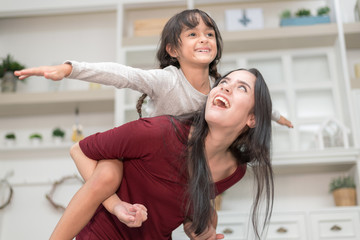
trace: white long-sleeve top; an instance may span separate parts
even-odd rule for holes
[[[163,69],[157,69],[145,70],[131,67],[116,63],[109,62],[99,63],[91,63],[72,61],[65,61],[72,65],[72,71],[68,78],[80,80],[113,86],[117,88],[129,88],[147,94],[150,99],[151,111],[147,114],[151,117],[168,114],[171,115],[178,115],[195,111],[199,109],[206,101],[207,95],[196,90],[187,80],[181,70],[173,66],[169,66]],[[278,121],[280,117],[279,111],[272,111],[272,120]],[[209,80],[211,87],[215,80],[209,76]]]

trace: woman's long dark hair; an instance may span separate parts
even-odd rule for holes
[[[161,34],[160,45],[157,54],[157,58],[159,62],[161,69],[171,65],[180,68],[180,64],[176,58],[170,56],[166,49],[166,47],[169,43],[172,48],[177,49],[181,48],[181,42],[180,35],[184,27],[195,28],[200,22],[200,17],[205,24],[205,25],[213,29],[214,29],[215,33],[217,49],[217,54],[215,58],[209,65],[209,75],[215,79],[217,79],[221,76],[217,70],[217,65],[219,62],[222,55],[223,45],[222,38],[219,30],[214,20],[205,12],[201,10],[197,9],[192,9],[188,10],[185,10],[171,17],[164,27]],[[147,95],[143,94],[139,99],[136,107],[138,112],[141,118],[141,107],[143,102]]]
[[[273,202],[273,173],[270,158],[271,136],[271,120],[272,104],[268,88],[260,72],[256,69],[249,69],[248,71],[256,76],[253,113],[255,116],[256,125],[253,129],[245,126],[242,132],[229,148],[229,150],[237,160],[238,164],[246,164],[250,166],[253,171],[256,184],[256,194],[253,202],[252,211],[252,221],[256,236],[260,239],[261,234],[258,225],[258,217],[260,206],[264,196],[266,199],[266,209],[264,225],[262,227],[262,232],[265,228],[265,225],[270,218],[272,212]],[[187,165],[189,173],[189,184],[188,189],[189,205],[187,209],[191,216],[192,224],[191,229],[197,234],[202,233],[206,228],[210,220],[213,213],[213,209],[211,201],[214,197],[215,189],[205,155],[205,139],[209,130],[207,122],[205,120],[205,106],[201,110],[192,114],[174,118],[187,124],[191,121],[194,128],[190,139],[187,145],[188,161]],[[214,86],[218,84],[221,79],[217,80]],[[245,69],[239,69],[232,72]],[[231,72],[224,76],[225,77],[231,73]]]

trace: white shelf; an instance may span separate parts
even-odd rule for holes
[[[75,143],[71,142],[65,142],[60,144],[48,143],[45,142],[38,145],[19,145],[8,147],[0,146],[1,160],[10,159],[33,159],[28,156],[35,156],[38,158],[46,157],[50,159],[56,156],[69,156],[70,147]]]
[[[116,0],[106,0],[102,1],[100,0],[96,1],[88,1],[84,2],[74,1],[46,1],[42,2],[41,7],[35,6],[34,8],[34,4],[29,3],[24,5],[24,1],[20,7],[18,1],[14,1],[8,2],[1,8],[0,13],[0,18],[15,17],[42,16],[49,15],[62,14],[66,14],[89,13],[94,12],[115,11],[117,7],[117,3]]]
[[[114,111],[114,89],[108,89],[104,90],[74,91],[54,92],[32,93],[18,93],[0,94],[0,117],[8,117],[32,115],[70,113],[74,113],[76,107],[78,107],[82,113],[87,112],[110,112]]]
[[[322,24],[310,26],[294,26],[274,28],[267,28],[259,30],[252,30],[233,32],[222,32],[222,35],[224,43],[224,52],[260,51],[265,50],[275,50],[295,48],[321,47],[328,46],[333,46],[337,37],[337,29],[336,24]]]
[[[234,52],[270,50],[296,48],[317,47],[332,46],[334,45],[337,37],[337,26],[333,22],[332,24],[322,24],[310,26],[300,26],[276,28],[267,28],[259,30],[252,30],[233,32],[229,32],[223,31],[221,32],[224,43],[224,52]],[[151,36],[147,37],[127,37],[123,38],[123,46],[126,47],[157,46],[159,40],[159,36]]]
[[[321,150],[308,151],[296,152],[279,152],[273,154],[273,161],[274,171],[278,174],[298,173],[339,172],[347,172],[356,165],[359,158],[360,153],[360,149],[353,149],[333,148],[335,149]]]

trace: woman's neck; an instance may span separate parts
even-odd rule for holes
[[[224,132],[219,132],[209,131],[209,132],[205,140],[205,152],[209,167],[214,181],[218,181],[227,177],[231,175],[236,169],[237,165],[236,160],[233,156],[228,150],[230,146],[234,139],[233,140],[232,134],[224,134]]]
[[[190,84],[198,91],[206,95],[209,93],[211,88],[209,80],[209,69],[207,68],[196,68],[192,67],[190,68],[181,68],[182,71],[184,75]]]

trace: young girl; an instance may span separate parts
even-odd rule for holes
[[[101,160],[92,175],[71,200],[56,228],[51,239],[72,239],[75,235],[74,230],[79,224],[79,218],[94,213],[93,204],[95,198],[100,205],[101,199],[110,195],[111,191],[104,192],[103,178],[107,178],[107,172],[102,167],[104,162],[116,169],[116,161],[102,159],[114,159],[123,158],[124,170],[123,180],[116,194],[128,202],[139,202],[148,206],[149,219],[139,228],[128,228],[100,206],[91,220],[76,238],[80,240],[107,239],[132,240],[136,239],[149,240],[169,240],[173,230],[183,223],[189,230],[191,239],[220,239],[224,237],[220,234],[216,234],[216,213],[210,200],[241,180],[249,166],[254,174],[256,194],[253,203],[252,219],[258,240],[261,234],[256,230],[263,230],[271,215],[273,195],[273,178],[270,157],[271,123],[271,99],[264,80],[256,69],[240,69],[232,72],[216,82],[208,97],[206,103],[199,111],[178,117],[170,116],[162,116],[151,118],[142,118],[105,132],[89,136],[72,147],[71,154],[75,160],[86,161]],[[260,226],[257,221],[262,199],[266,199],[265,224]]]
[[[114,63],[81,63],[73,61],[57,66],[47,66],[23,70],[14,73],[21,79],[34,75],[40,75],[53,80],[59,80],[65,77],[110,85],[120,88],[130,88],[144,93],[148,95],[154,108],[148,116],[156,116],[165,114],[178,115],[198,110],[204,102],[214,80],[220,76],[216,69],[222,53],[222,41],[220,33],[213,19],[201,10],[195,9],[181,12],[170,19],[164,27],[161,38],[161,43],[157,55],[161,69],[145,70],[137,69]],[[129,215],[128,212],[142,212],[147,210],[141,205],[131,206],[127,205],[120,207],[119,199],[115,196],[104,202],[104,206],[112,213],[118,216],[119,220],[130,226],[139,226],[145,218],[142,214]],[[88,179],[96,166],[96,162],[83,168],[80,163],[76,162],[78,169],[85,169],[81,173],[84,179]],[[276,112],[272,115],[278,115],[276,119],[281,125],[283,118]]]

